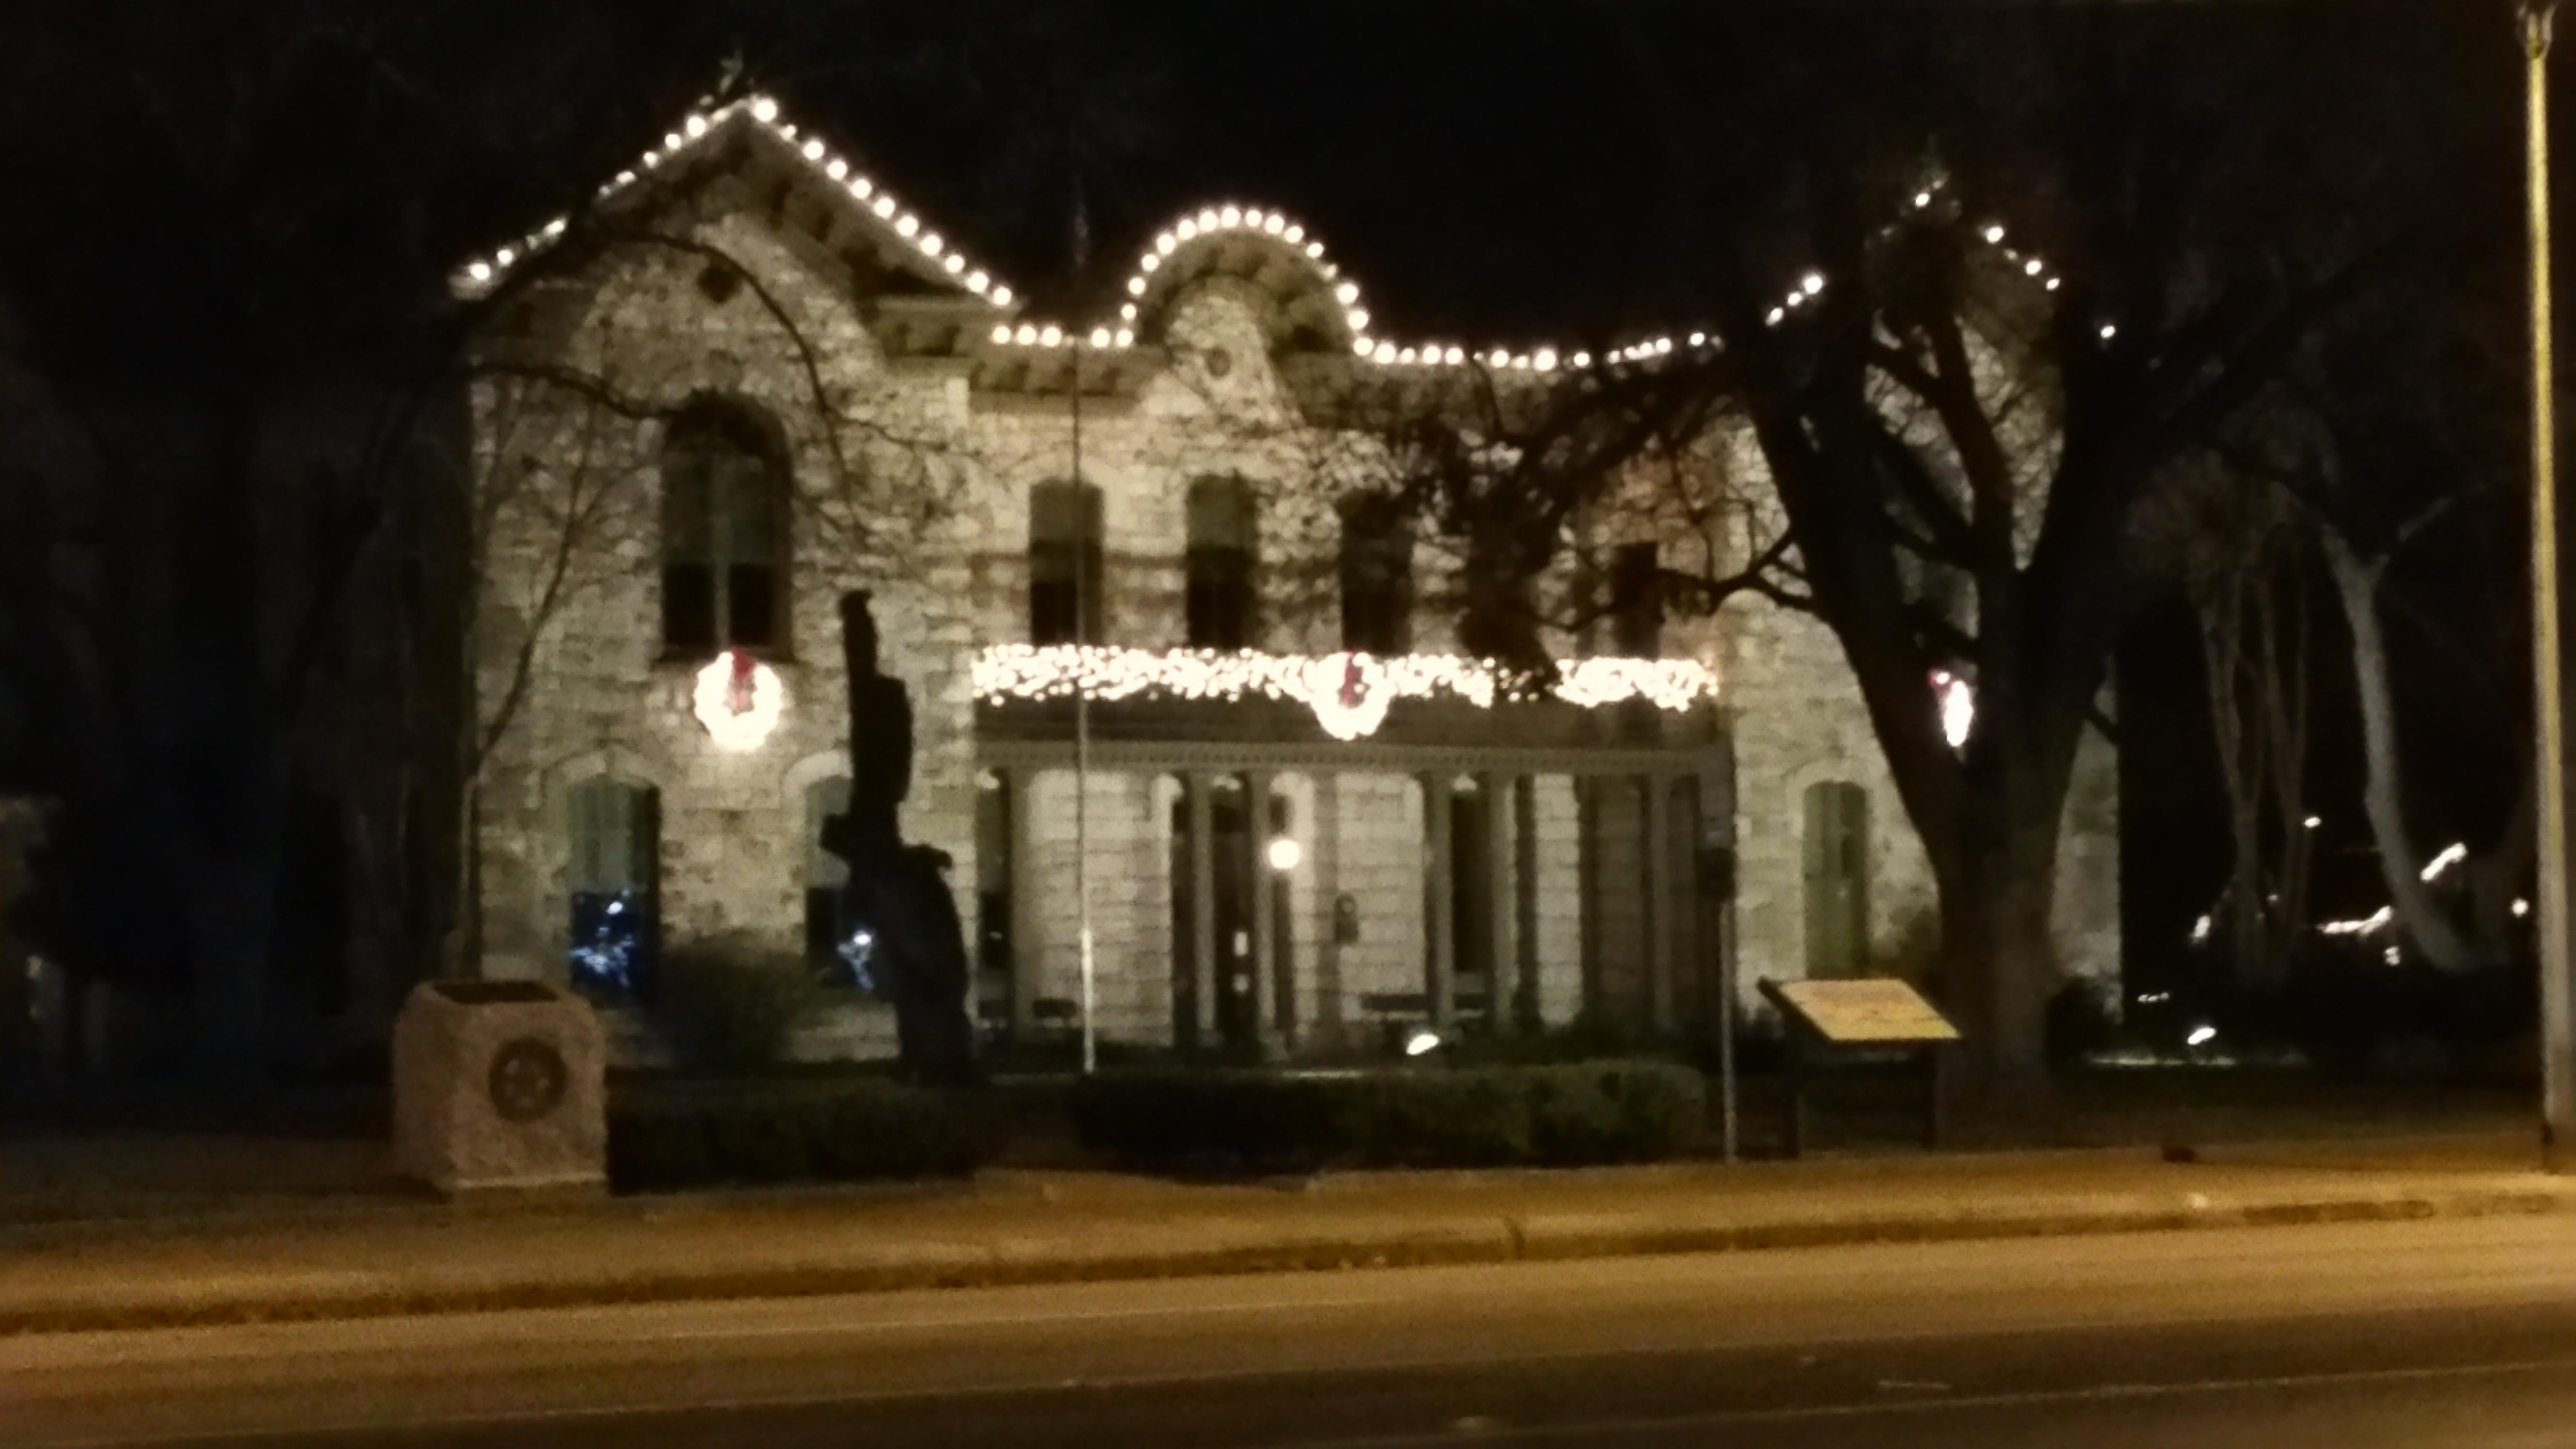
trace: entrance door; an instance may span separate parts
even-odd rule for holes
[[[1255,991],[1261,978],[1252,954],[1251,910],[1255,900],[1253,844],[1245,781],[1235,775],[1210,780],[1212,904],[1215,969],[1208,973],[1217,994],[1214,1004],[1215,1041],[1200,1044],[1250,1048],[1256,1037]],[[1170,872],[1172,908],[1172,951],[1176,1041],[1200,1041],[1197,962],[1199,909],[1191,805],[1186,789],[1172,805]]]

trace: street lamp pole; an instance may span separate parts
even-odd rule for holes
[[[2548,152],[2547,66],[2556,0],[2520,0],[2520,34],[2526,62],[2526,142],[2532,368],[2532,594],[2536,732],[2534,770],[2538,810],[2537,879],[2543,1070],[2543,1160],[2550,1172],[2576,1172],[2576,991],[2572,991],[2567,883],[2568,852],[2557,552],[2552,273]]]

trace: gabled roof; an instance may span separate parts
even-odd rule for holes
[[[1479,347],[1452,340],[1400,340],[1374,333],[1360,286],[1342,270],[1310,228],[1278,209],[1232,201],[1198,207],[1171,220],[1140,250],[1120,289],[1115,314],[1057,320],[1022,316],[1020,293],[822,138],[789,120],[775,97],[755,92],[729,100],[706,96],[652,149],[595,191],[597,204],[610,208],[641,194],[647,184],[739,134],[787,167],[805,188],[870,235],[918,282],[984,308],[990,323],[974,346],[988,357],[1057,352],[1125,353],[1158,336],[1160,320],[1188,280],[1218,269],[1250,278],[1279,302],[1280,344],[1307,351],[1344,353],[1364,366],[1407,372],[1468,367],[1534,374],[1599,366],[1648,365],[1675,355],[1705,355],[1723,348],[1723,340],[1707,329],[1659,331],[1597,355],[1574,346]],[[521,238],[463,266],[453,280],[459,296],[478,296],[566,234],[570,219],[558,216]],[[1989,221],[1974,232],[2003,264],[2054,293],[2063,279],[2040,258],[2009,246],[2003,224]],[[1822,273],[1810,271],[1797,278],[1767,319],[1782,324],[1828,285]],[[1917,210],[1936,205],[1939,182],[1912,198]]]

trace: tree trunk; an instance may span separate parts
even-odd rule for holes
[[[2405,830],[2401,771],[2385,645],[2376,611],[2376,593],[2384,560],[2363,561],[2333,527],[2321,527],[2320,534],[2352,641],[2357,691],[2363,721],[2366,764],[2365,810],[2397,923],[2433,965],[2446,972],[2464,972],[2476,964],[2473,952],[2453,921],[2427,891]]]
[[[1942,1003],[1966,1037],[1956,1070],[1945,1074],[1945,1107],[1999,1130],[2046,1113],[2054,1098],[2046,1041],[2047,1005],[2059,982],[2052,926],[2061,794],[2027,788],[2007,789],[1970,803],[1970,821],[1955,846],[1934,851],[1943,936]]]

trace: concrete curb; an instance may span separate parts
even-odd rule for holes
[[[693,1272],[567,1274],[514,1280],[491,1273],[281,1273],[272,1281],[209,1291],[116,1292],[0,1305],[0,1335],[130,1330],[640,1304],[1437,1265],[1493,1264],[1885,1243],[1929,1243],[2180,1230],[2538,1215],[2576,1211],[2576,1194],[2539,1188],[2497,1187],[2316,1197],[2254,1195],[2220,1202],[2198,1193],[2139,1194],[2115,1201],[2036,1203],[2022,1208],[1746,1218],[1712,1202],[1706,1212],[1463,1214],[1440,1221],[1411,1216],[1299,1234],[1216,1220],[1171,1224],[1166,1247],[1141,1252],[1071,1232],[895,1244],[867,1257],[720,1266]]]

